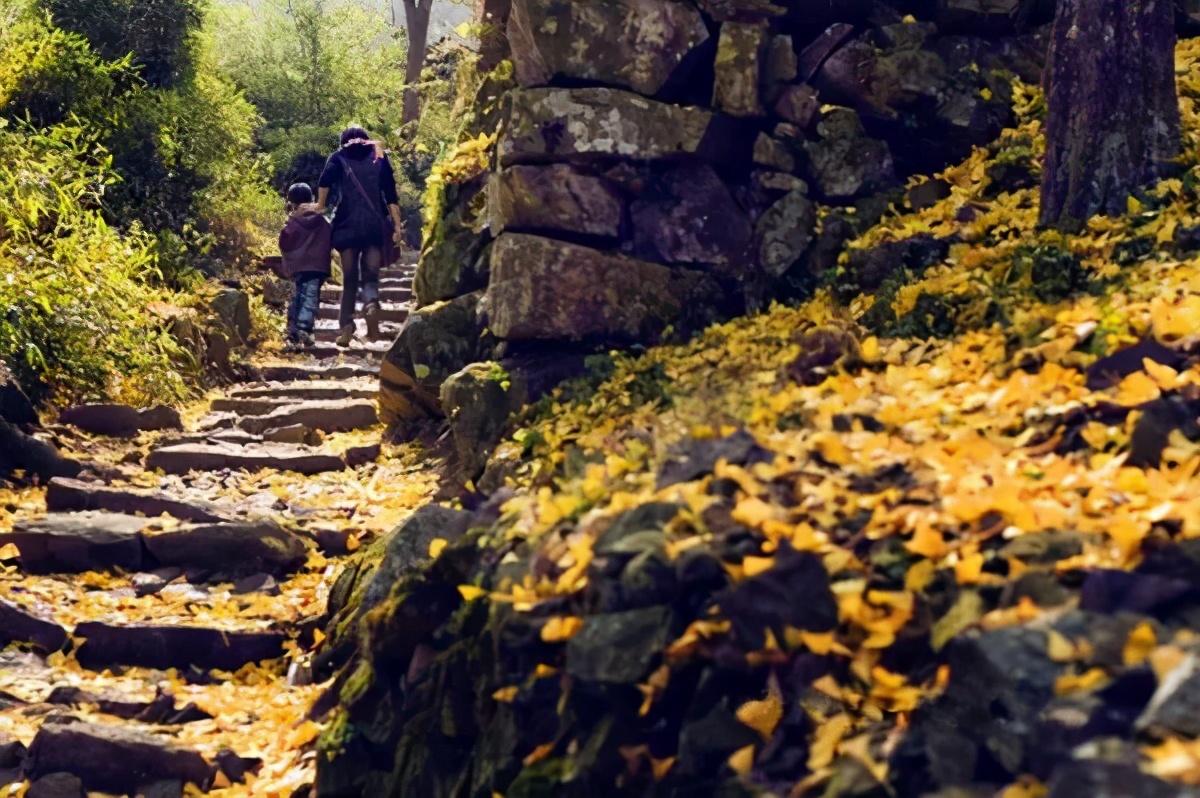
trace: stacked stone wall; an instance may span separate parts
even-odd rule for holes
[[[430,416],[470,417],[462,430],[504,426],[478,423],[479,408],[462,398],[491,395],[466,366],[485,360],[538,369],[540,351],[553,361],[616,345],[654,342],[778,299],[796,298],[829,276],[843,245],[895,203],[905,203],[908,178],[940,169],[994,138],[1011,120],[1012,79],[1038,80],[1045,43],[1039,28],[1053,10],[1043,0],[790,0],[489,0],[485,5],[484,60],[497,71],[484,84],[469,135],[495,134],[488,168],[461,175],[447,187],[418,268],[413,334],[402,334],[384,369],[384,413],[404,431]],[[421,328],[437,345],[424,350],[411,340]],[[463,441],[466,448],[485,448],[493,442]]]

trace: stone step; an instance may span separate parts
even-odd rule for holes
[[[403,263],[383,268],[380,273],[382,278],[399,277],[411,277],[415,275],[417,267],[415,261],[411,263]]]
[[[28,608],[0,597],[0,649],[12,642],[25,643],[44,653],[53,653],[62,649],[68,640],[68,632],[48,617],[48,613]]]
[[[208,761],[197,751],[179,746],[171,738],[122,726],[85,722],[69,717],[51,717],[44,721],[33,741],[23,763],[26,776],[35,783],[29,794],[70,795],[67,791],[57,791],[48,785],[65,783],[64,773],[79,778],[72,788],[79,795],[80,785],[90,794],[150,795],[153,787],[163,783],[192,784],[203,790],[210,788],[221,767]]]
[[[149,571],[169,566],[207,573],[222,578],[260,572],[280,575],[294,571],[306,560],[308,548],[302,538],[271,521],[182,524],[107,512],[53,513],[41,519],[17,523],[10,533],[0,533],[0,547],[9,542],[18,549],[22,571],[37,574],[101,571]]]
[[[215,423],[219,426],[231,426],[253,435],[261,435],[269,430],[299,425],[322,432],[345,432],[371,428],[379,422],[376,401],[363,399],[342,400],[310,400],[278,404],[272,403],[273,408],[263,413],[249,415],[233,414],[232,418],[216,416]],[[261,400],[248,400],[254,403]]]
[[[58,418],[61,423],[68,424],[90,433],[119,437],[131,437],[142,431],[155,431],[183,428],[178,411],[164,405],[146,409],[139,409],[120,404],[101,403],[74,406],[63,411]]]
[[[411,301],[413,296],[411,287],[400,283],[383,283],[380,287],[379,299],[381,303],[406,303]],[[324,303],[339,303],[343,292],[339,286],[327,286],[322,288],[320,300]]]
[[[397,323],[405,321],[409,314],[409,307],[406,303],[399,305],[385,305],[380,309],[380,321]],[[340,316],[340,305],[331,303],[321,305],[318,310],[317,318],[323,320],[337,320]]]
[[[48,483],[46,495],[47,509],[53,513],[62,512],[107,511],[129,515],[141,515],[151,517],[166,515],[185,521],[200,522],[221,522],[229,519],[214,503],[199,499],[182,500],[172,494],[162,491],[124,486],[118,487],[66,478],[54,478]]]
[[[345,363],[329,365],[297,361],[295,362],[280,362],[265,364],[258,367],[257,372],[259,380],[269,382],[296,382],[308,380],[319,381],[329,381],[361,378],[378,379],[378,365],[363,363]]]
[[[185,669],[191,667],[206,669],[236,670],[246,664],[276,659],[283,655],[286,635],[276,630],[259,631],[195,626],[120,625],[103,622],[84,622],[75,628],[73,636],[84,640],[76,652],[76,658],[85,668],[98,669],[119,665],[128,665],[162,669],[173,668]]]
[[[327,400],[357,398],[372,399],[378,394],[378,385],[376,380],[311,380],[309,381],[292,381],[262,385],[252,385],[232,389],[228,395],[228,399],[280,399],[301,400]]]
[[[179,708],[174,695],[159,686],[152,700],[113,691],[94,691],[74,685],[61,685],[53,688],[42,703],[57,706],[79,707],[94,706],[101,713],[115,717],[155,724],[176,725],[212,719],[212,715],[200,709],[191,702]]]
[[[366,325],[362,319],[356,321],[356,338],[361,341],[392,342],[398,335],[403,326],[394,322],[381,324],[378,338],[372,339],[368,337]],[[334,342],[341,333],[336,321],[323,321],[318,322],[312,334],[317,342]]]
[[[193,444],[209,444],[243,446],[263,443],[265,439],[262,435],[254,435],[241,430],[232,428],[236,419],[236,413],[218,414],[223,420],[218,424],[212,415],[205,420],[211,425],[207,430],[176,435],[157,441],[158,449]]]
[[[193,471],[254,470],[268,469],[298,473],[307,475],[346,470],[350,453],[339,455],[322,449],[296,444],[264,443],[249,444],[242,446],[218,443],[192,443],[158,448],[150,453],[146,461],[147,468],[173,474],[185,474]]]
[[[214,413],[229,413],[245,417],[254,417],[270,415],[286,408],[318,402],[349,402],[374,400],[378,392],[377,387],[359,389],[331,388],[323,391],[297,389],[295,394],[290,396],[286,395],[257,397],[222,397],[212,400],[211,409]],[[273,426],[267,429],[274,429],[295,425],[290,423]],[[256,442],[247,440],[234,442]],[[321,430],[325,431],[345,431],[343,430]]]
[[[338,347],[335,343],[324,341],[318,341],[315,345],[306,347],[300,351],[310,357],[320,360],[325,360],[342,357],[360,360],[371,364],[378,373],[378,364],[390,349],[393,342],[389,340],[370,342],[358,338],[353,341],[349,348]]]

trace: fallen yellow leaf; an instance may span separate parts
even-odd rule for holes
[[[576,635],[583,628],[584,622],[581,618],[573,616],[551,617],[542,628],[540,635],[543,641],[549,643],[558,643],[567,641]]]

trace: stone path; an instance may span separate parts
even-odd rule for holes
[[[340,558],[385,531],[429,496],[434,479],[401,453],[382,460],[376,399],[378,365],[388,341],[358,341],[347,351],[332,345],[339,288],[323,291],[321,340],[310,352],[260,365],[257,382],[236,385],[211,398],[201,414],[181,426],[119,439],[81,436],[112,461],[103,478],[57,479],[0,514],[0,785],[29,783],[29,795],[78,796],[85,794],[182,795],[187,784],[217,795],[307,795],[318,726],[305,715],[321,687],[311,684],[309,657],[318,640],[328,585]],[[385,336],[389,341],[407,315],[413,266],[388,269],[384,279]]]

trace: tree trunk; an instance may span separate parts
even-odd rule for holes
[[[1096,213],[1123,214],[1131,191],[1165,176],[1180,151],[1180,116],[1174,70],[1175,32],[1172,0],[1061,0],[1054,26],[1046,75],[1048,111],[1046,125],[1047,148],[1042,185],[1041,223],[1063,229],[1076,229]]]
[[[506,33],[507,21],[511,10],[512,0],[479,0],[477,11],[477,20],[480,26],[480,59],[479,68],[480,72],[488,72],[492,70],[511,55]]]
[[[414,122],[418,120],[420,115],[420,102],[418,86],[425,60],[432,4],[434,0],[403,0],[408,44],[408,51],[406,67],[406,81],[408,85],[405,91],[402,118],[404,123]]]
[[[77,461],[64,457],[51,445],[25,433],[15,425],[0,418],[0,476],[8,476],[17,471],[23,471],[27,475],[35,475],[44,481],[54,477],[77,477],[84,467]]]

